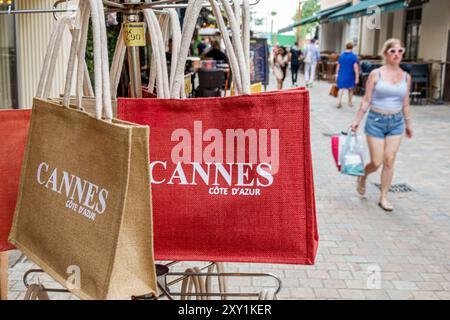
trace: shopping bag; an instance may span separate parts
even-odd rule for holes
[[[364,147],[361,139],[356,133],[349,130],[349,131],[345,137],[345,142],[341,148],[341,155],[340,159],[341,163],[341,173],[349,175],[360,176],[364,176]],[[344,141],[344,139],[340,140]]]
[[[336,84],[333,84],[330,89],[329,95],[334,97],[337,98],[338,96],[339,90]]]
[[[342,143],[342,141],[341,136],[336,135],[331,137],[331,147],[332,153],[335,163],[336,166],[338,170],[339,172],[341,168],[340,157],[340,147]]]
[[[174,99],[118,99],[118,118],[151,127],[150,145],[155,257],[161,260],[177,260],[314,264],[318,241],[315,213],[313,177],[311,158],[309,116],[309,95],[304,89],[222,98]]]
[[[7,241],[11,226],[18,193],[20,174],[22,163],[28,132],[31,110],[0,110],[0,134],[2,138],[0,141],[0,206],[0,252],[6,251],[15,248]]]
[[[11,232],[9,240],[58,282],[83,299],[118,299],[129,298],[133,295],[156,294],[157,290],[152,245],[152,217],[149,181],[148,158],[149,128],[113,119],[109,89],[110,88],[107,61],[106,33],[102,0],[80,2],[83,22],[90,17],[88,3],[92,5],[92,17],[94,36],[94,53],[97,108],[95,118],[86,112],[66,107],[52,100],[41,98],[34,99],[29,133],[21,176],[20,189]],[[87,35],[87,22],[81,32],[82,36]],[[84,56],[85,48],[80,44],[80,57]]]

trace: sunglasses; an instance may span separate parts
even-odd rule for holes
[[[392,55],[397,53],[400,54],[404,54],[405,50],[404,48],[394,49],[396,48],[392,48],[388,50],[387,53]]]

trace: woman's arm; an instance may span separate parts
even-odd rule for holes
[[[354,131],[358,130],[359,125],[367,111],[370,109],[370,105],[372,98],[373,89],[375,85],[377,76],[376,73],[377,69],[372,71],[369,75],[368,80],[366,86],[366,90],[365,95],[361,103],[361,105],[355,118],[355,119],[351,125],[351,129]]]
[[[406,135],[410,138],[412,138],[413,134],[411,119],[410,108],[410,99],[411,81],[411,77],[408,73],[407,78],[408,86],[407,93],[404,99],[403,104],[403,113],[405,121],[406,131]]]
[[[359,82],[359,66],[357,62],[355,62],[353,66],[354,67],[355,79],[355,84],[358,84]]]
[[[335,80],[337,81],[338,80],[338,76],[340,68],[340,64],[338,60],[337,64],[335,76]]]

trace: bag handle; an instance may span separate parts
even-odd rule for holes
[[[123,65],[125,58],[126,53],[126,49],[123,32],[123,26],[120,30],[119,36],[116,43],[115,51],[110,71],[111,79],[111,90],[113,99],[117,99],[117,91],[120,80]]]
[[[233,73],[236,86],[238,92],[246,94],[250,93],[250,76],[246,65],[244,52],[242,43],[240,39],[240,28],[236,20],[236,16],[227,0],[219,0],[224,7],[228,17],[232,31],[233,39],[233,44],[231,44],[225,24],[219,6],[215,0],[210,0],[210,3],[222,34],[230,61],[230,66]],[[196,21],[202,7],[203,0],[189,0],[185,16],[181,47],[178,61],[176,69],[176,74],[183,73],[188,53],[191,37],[192,39]],[[175,77],[174,85],[171,91],[171,98],[176,98],[181,85],[180,77]]]
[[[213,12],[216,19],[223,38],[229,59],[231,69],[233,73],[236,88],[239,93],[243,92],[243,87],[241,71],[241,66],[239,61],[236,56],[232,43],[228,34],[228,30],[225,24],[220,8],[215,0],[210,0],[211,7]]]
[[[238,24],[236,16],[228,0],[220,0],[224,8],[229,20],[230,25],[232,32],[233,39],[233,44],[236,51],[236,56],[238,61],[240,65],[240,70],[242,86],[242,94],[250,94],[250,78],[249,71],[247,66],[242,43],[241,38],[240,30],[240,25]],[[210,0],[210,4],[211,3],[216,0]]]
[[[161,28],[159,24],[155,14],[153,10],[149,9],[144,9],[144,15],[147,22],[148,28],[150,35],[153,51],[153,60],[155,60],[156,74],[156,79],[158,87],[158,98],[168,98],[170,93],[169,90],[169,83],[167,71],[167,63],[165,53],[165,48]]]
[[[64,34],[66,25],[69,29],[73,40],[79,36],[79,20],[81,11],[79,10],[76,17],[64,16],[58,20],[53,29],[46,51],[35,96],[39,98],[48,99],[50,95],[50,92],[52,87],[56,64],[53,62],[57,59],[62,43],[62,38]],[[88,72],[87,66],[85,63],[84,68],[85,76],[83,86],[84,95],[93,96],[93,91],[92,86]],[[68,81],[71,71],[73,76],[74,59],[73,61],[73,51],[74,44],[72,40],[71,51],[69,61],[69,65],[66,78],[66,84],[63,92],[70,92],[71,87],[67,82]]]
[[[36,93],[36,97],[41,98],[45,98],[44,93],[45,89],[47,86],[47,79],[53,78],[52,69],[54,72],[54,62],[57,57],[57,52],[56,47],[60,48],[60,45],[65,26],[70,20],[68,16],[64,16],[59,20],[58,20],[50,36],[50,40],[47,48],[41,73]]]
[[[201,10],[203,4],[203,0],[189,0],[185,15],[183,26],[182,37],[180,48],[179,55],[175,71],[176,76],[175,76],[170,96],[172,98],[177,98],[182,87],[181,74],[184,78],[184,69],[188,54],[191,41],[194,31],[196,22]]]
[[[83,8],[81,22],[82,26],[80,38],[80,44],[78,54],[77,85],[77,107],[81,109],[82,91],[82,87],[84,72],[83,66],[85,61],[85,57],[89,22],[89,16],[91,16],[93,27],[94,51],[95,96],[96,98],[96,118],[101,120],[103,111],[105,114],[105,120],[111,121],[113,116],[112,109],[111,92],[106,35],[106,24],[103,3],[101,0],[84,0],[87,5]]]
[[[250,71],[250,8],[249,1],[247,0],[243,0],[242,6],[243,4],[242,18],[243,22],[242,24],[242,28],[243,36],[242,34],[243,46],[244,54],[246,63],[248,70],[249,71]],[[248,72],[249,80],[249,84],[250,82],[250,73]]]

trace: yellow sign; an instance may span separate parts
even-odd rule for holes
[[[187,97],[189,97],[191,95],[192,91],[192,82],[191,73],[188,74],[184,76],[186,77],[184,78],[185,82],[185,92]]]
[[[145,46],[145,26],[144,22],[132,22],[128,23],[124,23],[123,30],[124,40],[127,47]]]

